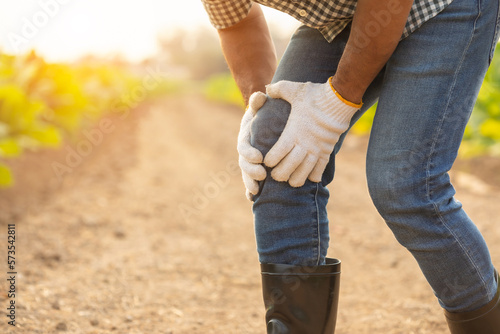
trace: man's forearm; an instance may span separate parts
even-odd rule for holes
[[[257,91],[265,92],[265,85],[270,83],[276,69],[277,63],[274,45],[270,36],[269,30],[261,9],[258,5],[254,4],[252,7],[248,16],[236,24],[228,28],[218,30],[219,35],[223,52],[230,69],[237,84],[244,98],[246,105],[251,94]]]
[[[362,97],[370,84],[386,63],[394,51],[400,39],[412,5],[414,0],[393,0],[385,1],[359,0],[352,24],[351,34],[336,73],[332,81],[334,88],[346,99],[355,103],[361,102]]]

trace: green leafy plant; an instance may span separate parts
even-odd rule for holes
[[[225,73],[223,74],[218,74],[211,77],[205,82],[204,89],[204,95],[208,100],[222,102],[238,106],[244,108],[244,101],[242,95],[230,73]]]
[[[173,91],[175,84],[167,80],[149,80],[147,90],[141,76],[134,74],[124,65],[94,61],[82,61],[75,65],[46,63],[42,58],[32,52],[23,56],[0,55],[0,187],[10,186],[14,182],[11,172],[5,163],[5,159],[17,157],[27,150],[42,148],[55,148],[60,147],[65,138],[76,138],[82,130],[93,125],[107,113],[123,111],[123,105],[131,109],[151,93],[160,94],[160,90]],[[127,104],[122,101],[123,95],[135,93],[141,98]]]

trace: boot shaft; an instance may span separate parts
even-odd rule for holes
[[[475,311],[460,313],[454,313],[445,311],[445,314],[451,334],[500,334],[500,286],[498,286],[496,296],[488,304]],[[499,280],[498,272],[495,272],[497,284]]]
[[[335,259],[327,259],[326,264],[321,266],[297,266],[278,264],[261,264],[264,302],[266,307],[267,334],[333,334],[335,329],[340,283],[340,261]]]

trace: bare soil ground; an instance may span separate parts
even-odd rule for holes
[[[211,103],[195,96],[180,96],[160,100],[144,105],[125,120],[113,119],[113,132],[103,135],[103,143],[91,145],[91,152],[59,181],[51,167],[54,160],[64,164],[68,150],[30,154],[11,163],[18,182],[14,188],[0,191],[0,269],[6,278],[7,223],[16,223],[16,328],[9,326],[5,315],[9,300],[6,279],[0,284],[0,333],[162,333],[167,334],[264,333],[264,313],[260,287],[260,275],[253,230],[251,206],[244,196],[244,189],[238,171],[234,169],[237,159],[235,145],[241,110]],[[336,179],[331,186],[332,199],[329,205],[332,241],[328,255],[342,259],[343,266],[337,334],[447,333],[441,310],[412,257],[396,241],[374,208],[368,195],[364,173],[366,138],[350,136],[339,156]],[[459,198],[486,238],[495,262],[500,265],[500,233],[499,224],[500,183],[498,179],[498,159],[478,159],[473,162],[459,162],[453,175]],[[82,141],[68,144],[75,149]]]

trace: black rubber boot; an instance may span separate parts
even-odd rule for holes
[[[461,313],[454,313],[446,311],[445,312],[446,317],[451,334],[500,334],[500,286],[499,286],[496,294],[492,301],[491,301],[486,305],[477,310]],[[497,272],[495,272],[497,282],[500,280]]]
[[[326,265],[316,266],[296,266],[280,264],[261,264],[263,293],[266,312],[267,334],[333,334],[335,330],[339,294],[340,274],[340,260],[326,258]]]

